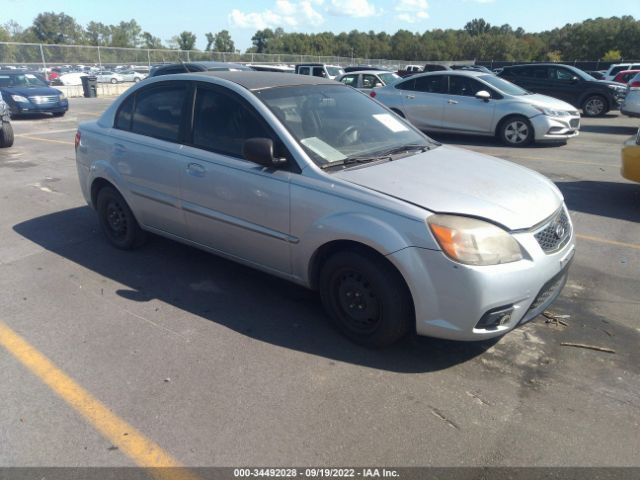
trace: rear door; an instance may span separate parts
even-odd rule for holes
[[[428,130],[434,128],[436,129],[442,126],[442,118],[444,107],[446,100],[445,96],[447,88],[446,79],[446,75],[426,75],[411,79],[403,84],[405,90],[403,93],[403,108],[408,120],[421,129]]]
[[[111,130],[112,146],[110,162],[125,183],[133,211],[139,222],[146,226],[181,237],[186,237],[184,216],[180,206],[179,184],[182,170],[180,126],[187,107],[188,83],[172,81],[152,84],[130,96],[121,106],[116,114],[115,127]]]
[[[492,129],[497,94],[484,84],[473,78],[461,75],[449,75],[449,87],[443,111],[442,127],[451,130],[473,133],[490,133]],[[483,90],[489,92],[493,97],[487,101],[476,98],[476,93]]]
[[[292,239],[289,235],[290,170],[266,168],[244,159],[242,155],[242,148],[246,138],[263,137],[274,139],[276,156],[288,157],[277,137],[259,114],[241,96],[223,87],[200,83],[195,96],[192,131],[183,149],[182,180],[182,203],[191,240],[227,255],[280,272],[291,272],[289,250]]]

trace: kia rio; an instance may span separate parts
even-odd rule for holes
[[[205,72],[162,76],[139,83],[115,101],[98,120],[81,124],[76,135],[76,158],[81,188],[88,204],[95,209],[106,238],[117,248],[130,249],[141,245],[149,231],[217,254],[318,291],[326,310],[338,328],[353,341],[370,346],[389,345],[414,329],[418,334],[457,340],[480,340],[501,335],[538,315],[556,299],[565,283],[575,241],[571,220],[558,188],[542,175],[506,161],[437,143],[364,93],[327,79],[269,72]]]

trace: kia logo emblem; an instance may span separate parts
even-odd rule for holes
[[[557,238],[558,239],[562,239],[565,234],[565,229],[563,225],[562,224],[558,224],[555,226],[554,233]]]

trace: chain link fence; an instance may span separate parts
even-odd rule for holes
[[[28,43],[0,42],[0,67],[26,67],[36,69],[67,65],[84,65],[110,68],[119,65],[127,65],[150,66],[156,64],[208,60],[226,62],[270,64],[289,64],[313,62],[340,65],[374,65],[398,70],[408,64],[440,63],[445,64],[464,64],[473,63],[473,60],[448,62],[438,61],[415,61],[364,58],[360,57],[323,56],[311,55],[246,53],[226,52],[187,51],[171,49],[151,49],[42,44]]]

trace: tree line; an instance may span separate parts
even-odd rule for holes
[[[401,29],[394,33],[353,30],[349,32],[287,33],[282,28],[257,30],[252,38],[252,45],[246,52],[350,57],[376,59],[431,60],[462,60],[551,61],[640,59],[640,21],[631,16],[591,19],[542,32],[527,32],[520,27],[514,28],[509,25],[491,25],[483,19],[473,19],[460,29],[434,29],[420,33]],[[135,20],[122,21],[114,26],[92,21],[83,27],[72,17],[63,13],[46,12],[38,15],[30,26],[23,28],[11,20],[0,27],[0,41],[156,49],[194,50],[197,38],[193,32],[183,31],[165,41],[144,30]],[[236,52],[235,45],[228,30],[206,33],[206,52]]]

